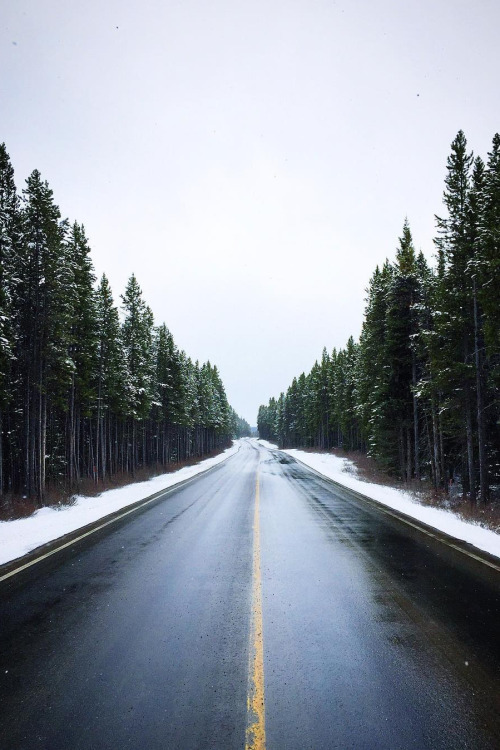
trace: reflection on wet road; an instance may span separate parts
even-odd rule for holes
[[[246,441],[237,455],[177,492],[4,583],[0,591],[0,747],[8,749],[111,748],[230,748],[259,747],[290,749],[352,748],[359,749],[499,748],[498,712],[500,689],[499,664],[500,574],[387,516],[312,473],[288,457]],[[248,706],[259,637],[263,652],[262,733],[250,732]],[[261,622],[255,615],[260,594]]]

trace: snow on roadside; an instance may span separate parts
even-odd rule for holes
[[[177,471],[160,475],[145,481],[135,483],[116,489],[108,490],[95,497],[76,496],[74,504],[70,506],[46,507],[38,510],[30,517],[16,520],[0,522],[0,564],[4,564],[25,554],[40,546],[104,517],[153,494],[194,476],[223,461],[240,449],[240,441],[234,441],[233,445],[221,454],[204,460],[194,465],[185,467]]]
[[[465,541],[490,554],[500,557],[500,534],[485,528],[476,523],[463,520],[449,510],[425,506],[418,503],[410,493],[402,490],[366,482],[355,477],[356,467],[352,461],[329,454],[307,452],[293,449],[283,451],[331,479],[346,487],[357,491],[391,508],[426,524],[459,540]],[[264,441],[258,441],[268,447],[277,448]]]
[[[271,450],[278,450],[278,446],[276,444],[270,443],[271,442],[259,438],[257,442],[267,448]]]

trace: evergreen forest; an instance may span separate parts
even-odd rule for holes
[[[0,145],[0,501],[11,504],[24,497],[43,505],[53,491],[67,494],[77,489],[83,481],[102,484],[120,475],[135,476],[139,470],[154,473],[182,461],[194,459],[225,448],[232,438],[251,433],[249,425],[230,408],[219,372],[213,364],[194,362],[176,346],[167,325],[156,325],[135,275],[131,276],[117,308],[106,275],[96,282],[84,226],[63,220],[50,188],[36,169],[28,178],[21,196],[17,192],[10,158],[4,144]]]
[[[458,482],[471,503],[487,503],[497,494],[500,483],[500,135],[495,135],[486,162],[468,151],[465,135],[460,130],[451,146],[451,152],[447,160],[442,212],[436,218],[436,267],[430,268],[422,252],[415,251],[409,222],[404,222],[395,260],[375,269],[368,286],[364,319],[359,342],[351,337],[343,350],[324,351],[309,373],[295,377],[286,392],[260,407],[258,417],[259,435],[284,447],[355,450],[368,453],[383,470],[405,481],[429,480],[437,490],[446,492],[452,482]]]

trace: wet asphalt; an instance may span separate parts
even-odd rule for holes
[[[260,550],[262,579],[266,738],[268,750],[342,749],[369,750],[500,748],[500,573],[406,525],[330,484],[288,457],[247,440],[237,454],[202,477],[124,519],[0,584],[0,750],[15,750],[214,749],[245,748],[253,574],[252,565],[256,476],[260,487]]]

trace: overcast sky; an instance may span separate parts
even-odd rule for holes
[[[64,216],[85,224],[97,274],[108,274],[117,303],[130,274],[134,271],[158,323],[166,321],[178,345],[193,358],[218,364],[232,406],[254,425],[258,406],[287,387],[294,376],[309,370],[324,348],[343,347],[349,335],[359,337],[367,285],[376,265],[393,256],[407,215],[417,248],[433,259],[434,214],[440,212],[447,157],[457,130],[463,129],[473,152],[486,157],[494,133],[499,131],[500,7],[498,0],[345,0],[19,0],[0,0],[0,137],[11,157],[20,189],[31,170],[39,168]]]

